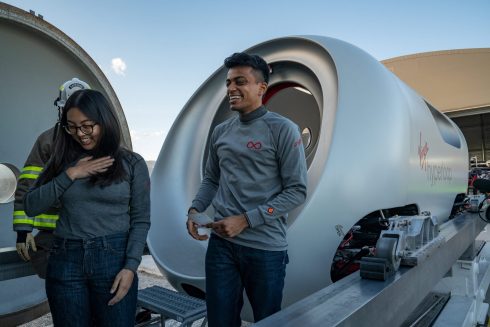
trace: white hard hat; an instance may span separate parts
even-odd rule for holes
[[[67,99],[76,91],[86,89],[90,89],[90,86],[85,82],[77,78],[71,78],[73,79],[67,81],[60,86],[59,92],[59,96],[55,101],[54,103],[57,107],[62,108],[64,107]]]

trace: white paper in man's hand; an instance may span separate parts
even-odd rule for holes
[[[188,216],[190,219],[200,226],[204,226],[209,223],[213,222],[213,221],[210,217],[203,213],[189,213]]]

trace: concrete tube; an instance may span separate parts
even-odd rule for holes
[[[89,83],[91,87],[104,93],[116,110],[118,118],[122,126],[124,143],[131,148],[130,134],[122,108],[113,89],[99,67],[82,48],[61,31],[41,18],[12,6],[0,2],[0,42],[1,46],[0,57],[0,116],[0,162],[15,166],[21,169],[34,142],[40,133],[53,126],[57,119],[57,111],[53,104],[60,85],[66,80],[77,77]],[[47,306],[42,304],[46,301],[44,282],[36,276],[0,281],[0,326],[18,324],[32,319],[46,311]],[[12,230],[12,220],[13,202],[0,205],[0,252],[10,247],[15,247],[16,234]]]

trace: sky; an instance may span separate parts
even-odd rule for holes
[[[222,66],[224,58],[235,52],[243,51],[259,43],[275,38],[294,35],[319,35],[337,38],[355,45],[380,60],[422,52],[469,48],[490,48],[490,0],[391,0],[335,0],[268,0],[227,1],[221,0],[142,0],[138,1],[110,0],[27,0],[23,1],[5,0],[8,4],[43,15],[44,19],[61,30],[75,41],[95,60],[107,77],[121,102],[132,136],[133,150],[141,154],[147,160],[156,160],[166,136],[178,114],[192,95],[211,74]]]

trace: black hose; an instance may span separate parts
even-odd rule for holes
[[[481,209],[483,205],[487,199],[488,197],[486,196],[485,198],[479,206],[478,209],[478,214],[481,220],[482,219],[484,222],[489,223],[490,223],[490,220],[488,216],[490,213],[487,206],[487,209],[485,211],[485,218],[481,216],[482,211]]]

